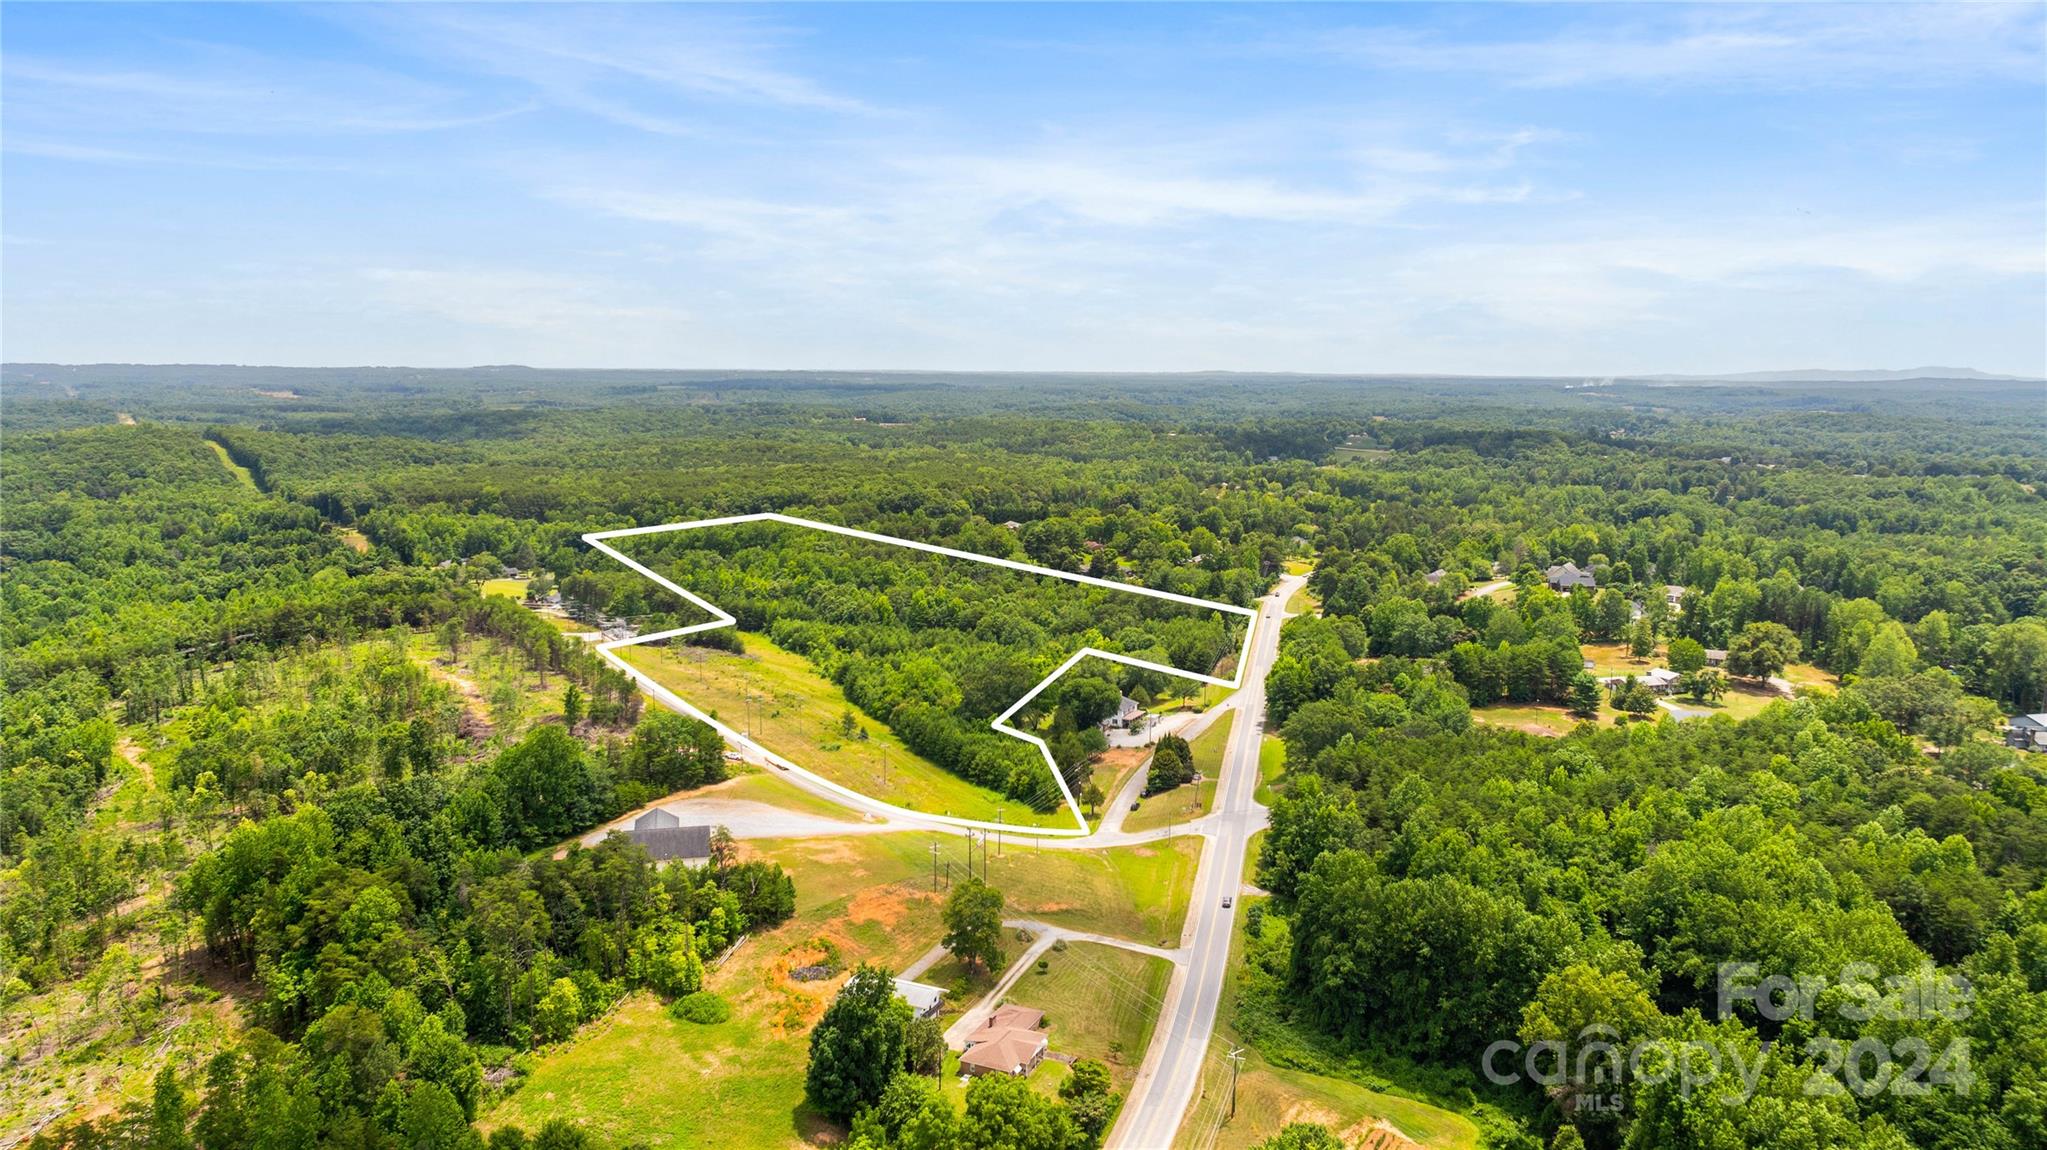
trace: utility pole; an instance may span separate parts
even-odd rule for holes
[[[1226,1056],[1231,1064],[1232,1071],[1230,1105],[1230,1118],[1234,1119],[1236,1109],[1237,1087],[1237,1079],[1241,1067],[1243,1050],[1234,1046]]]
[[[998,812],[997,849],[999,853],[1002,849],[1002,840],[1000,828],[1003,821],[1004,806],[998,804]]]
[[[931,844],[932,866],[932,889],[934,893],[938,890],[938,873],[939,847],[937,841],[933,840]]]

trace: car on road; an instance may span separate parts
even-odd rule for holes
[[[1224,909],[1228,909],[1232,907],[1234,901],[1232,896],[1225,896],[1222,900],[1221,904]]]

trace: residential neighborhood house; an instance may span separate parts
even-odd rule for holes
[[[1561,593],[1567,593],[1577,587],[1596,588],[1596,581],[1592,570],[1579,568],[1574,562],[1567,560],[1563,563],[1549,567],[1545,573],[1545,581],[1552,589]]]
[[[2013,716],[2006,727],[2007,746],[2031,752],[2047,753],[2047,712]]]
[[[959,1064],[962,1075],[971,1076],[987,1073],[1002,1073],[1020,1077],[1030,1074],[1041,1062],[1049,1048],[1048,1038],[1041,1028],[1043,1011],[1015,1005],[1006,1005],[999,1008],[978,1028],[967,1036]]]
[[[1102,725],[1105,729],[1116,730],[1128,729],[1141,724],[1144,714],[1142,707],[1134,700],[1127,695],[1120,696],[1117,709],[1109,718],[1104,720]]]
[[[1658,694],[1666,694],[1675,690],[1681,677],[1678,673],[1667,668],[1653,668],[1637,676],[1617,675],[1600,678],[1600,684],[1604,689],[1611,690],[1621,688],[1631,676]]]

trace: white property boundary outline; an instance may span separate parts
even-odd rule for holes
[[[1258,616],[1257,610],[1001,558],[777,513],[750,514],[585,533],[582,541],[714,616],[704,623],[596,644],[598,653],[672,708],[712,725],[728,740],[750,748],[775,765],[797,773],[834,792],[914,818],[979,830],[998,830],[1030,835],[1086,837],[1092,833],[1077,801],[1043,738],[1008,725],[1007,720],[1083,659],[1093,657],[1234,690],[1240,687]],[[705,713],[614,653],[616,648],[684,636],[736,625],[735,617],[612,547],[605,541],[619,538],[759,522],[773,522],[965,560],[1247,617],[1243,645],[1230,680],[1197,673],[1091,647],[1081,648],[990,723],[994,730],[1037,746],[1079,828],[1072,830],[1004,824],[902,808],[825,778],[781,756]]]

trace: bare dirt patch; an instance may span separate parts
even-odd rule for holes
[[[897,888],[869,888],[856,894],[847,907],[845,919],[852,922],[876,922],[887,928],[893,928],[908,914],[911,902],[936,902],[937,896],[922,892],[907,892]]]
[[[1355,1147],[1359,1150],[1411,1150],[1419,1147],[1416,1143],[1383,1118],[1369,1123],[1361,1122],[1343,1131],[1339,1137],[1345,1145]]]

